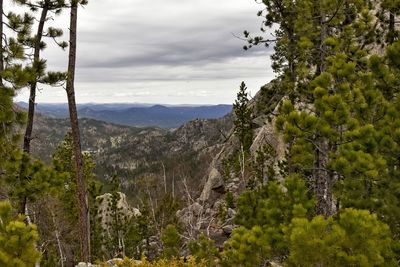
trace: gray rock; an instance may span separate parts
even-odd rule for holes
[[[112,218],[110,213],[107,210],[111,204],[112,194],[108,193],[102,195],[97,197],[96,199],[100,204],[98,210],[99,216],[101,219],[101,224],[103,228],[106,232],[109,224],[113,218]],[[126,196],[124,193],[118,192],[119,196],[119,199],[117,204],[117,208],[125,215],[127,219],[129,219],[133,216],[138,216],[141,214],[139,210],[130,206],[127,201]]]
[[[272,262],[271,260],[270,265],[272,267],[281,267],[284,266],[276,262]]]
[[[122,263],[123,261],[124,260],[119,258],[116,258],[109,260],[106,262],[108,266],[113,267],[117,267],[118,265],[118,263]]]
[[[90,263],[88,263],[81,262],[77,264],[76,267],[99,267],[99,265],[95,265]]]
[[[158,243],[156,242],[151,242],[150,241],[149,246],[154,248],[157,247],[158,247]]]
[[[196,202],[192,204],[189,208],[189,210],[195,214],[196,215],[200,215],[203,211],[204,207],[200,204]]]
[[[231,208],[229,208],[227,212],[228,217],[230,218],[234,218],[235,217],[237,212],[233,209]]]
[[[231,235],[231,234],[236,227],[233,225],[227,225],[222,228],[223,232],[227,235]]]
[[[224,181],[221,174],[220,173],[216,168],[212,168],[210,172],[209,173],[208,178],[201,194],[200,199],[199,197],[200,202],[204,202],[209,200],[213,190],[215,191],[219,191],[224,188]]]
[[[150,237],[149,238],[149,243],[157,243],[159,240],[160,239],[156,236],[152,236]]]
[[[240,182],[240,178],[236,177],[232,179],[232,183],[239,183]]]

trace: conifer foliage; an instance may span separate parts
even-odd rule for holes
[[[233,110],[237,118],[234,120],[235,128],[235,134],[237,135],[242,147],[244,151],[248,151],[252,142],[253,135],[252,130],[252,110],[249,106],[249,99],[246,86],[244,82],[242,82],[234,104],[233,105]]]
[[[231,237],[226,243],[222,258],[225,266],[260,266],[273,260],[295,266],[395,266],[400,257],[397,249],[399,240],[398,183],[398,140],[399,66],[397,61],[399,48],[397,26],[393,23],[398,15],[398,1],[359,1],[355,0],[335,1],[326,0],[320,1],[301,0],[295,1],[278,0],[261,2],[266,8],[257,14],[264,18],[263,27],[275,29],[274,39],[253,36],[245,32],[250,48],[255,45],[274,43],[273,67],[279,75],[272,86],[282,89],[285,96],[281,102],[275,128],[283,135],[286,145],[287,159],[291,167],[280,172],[289,175],[284,177],[285,183],[270,182],[265,186],[243,194],[238,200],[236,222],[240,227],[234,230]],[[298,198],[289,197],[294,188],[308,194],[292,194]],[[294,177],[302,183],[287,185]],[[296,199],[300,202],[285,202],[285,199]],[[251,255],[251,262],[247,261]]]
[[[34,266],[36,262],[40,259],[40,254],[36,249],[35,245],[39,238],[35,225],[26,225],[22,216],[15,218],[12,215],[12,208],[10,203],[6,201],[1,201],[0,204],[0,266],[10,267],[12,266],[29,267]]]

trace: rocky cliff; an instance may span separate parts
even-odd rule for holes
[[[229,204],[226,199],[228,194],[236,198],[245,190],[253,173],[246,173],[243,175],[232,167],[227,169],[227,165],[233,166],[236,157],[240,156],[240,143],[234,132],[234,127],[232,126],[227,137],[223,143],[217,146],[214,157],[212,159],[202,180],[201,194],[193,203],[186,208],[177,212],[185,226],[189,236],[195,232],[204,232],[221,244],[233,230],[234,226],[233,219],[236,212]],[[262,87],[258,94],[251,100],[250,105],[253,110],[253,140],[250,149],[249,161],[256,161],[257,153],[265,147],[271,147],[274,154],[274,158],[265,163],[277,171],[278,165],[285,157],[286,148],[281,136],[276,131],[275,124],[278,113],[279,103],[283,100],[283,95],[276,92],[276,87],[272,83]],[[278,172],[275,173],[280,178]]]

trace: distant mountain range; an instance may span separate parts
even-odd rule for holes
[[[176,128],[191,120],[198,119],[214,119],[222,117],[232,111],[232,105],[222,105],[198,106],[182,105],[178,106],[168,105],[160,105],[138,104],[120,103],[122,104],[78,104],[78,114],[80,118],[89,118],[122,125],[139,127],[156,126],[164,128]],[[67,104],[49,104],[39,103],[36,108],[37,112],[43,115],[54,118],[68,118],[68,108]],[[27,108],[28,104],[23,102],[16,103],[23,108]]]

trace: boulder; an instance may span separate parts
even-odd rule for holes
[[[229,236],[230,235],[231,235],[233,231],[236,227],[233,225],[226,225],[225,227],[224,225],[222,229],[224,233]]]
[[[100,267],[99,265],[95,265],[90,263],[81,262],[77,264],[76,267]]]
[[[111,203],[112,198],[112,194],[108,193],[106,193],[96,198],[99,204],[98,213],[101,220],[101,224],[103,229],[106,231],[108,226],[112,220],[112,216],[108,210]],[[138,216],[141,215],[140,211],[137,209],[130,206],[127,201],[126,196],[123,192],[118,192],[119,196],[119,201],[118,199],[117,207],[119,211],[120,212],[125,215],[126,219],[128,219],[128,220],[134,216]]]
[[[234,218],[236,215],[236,211],[234,209],[230,208],[229,208],[227,212],[228,218]]]
[[[224,185],[224,181],[222,176],[218,170],[214,167],[213,166],[211,170],[209,173],[208,178],[205,185],[204,186],[203,190],[199,199],[200,202],[212,201],[212,194],[215,193],[219,194],[223,194],[225,190]]]

